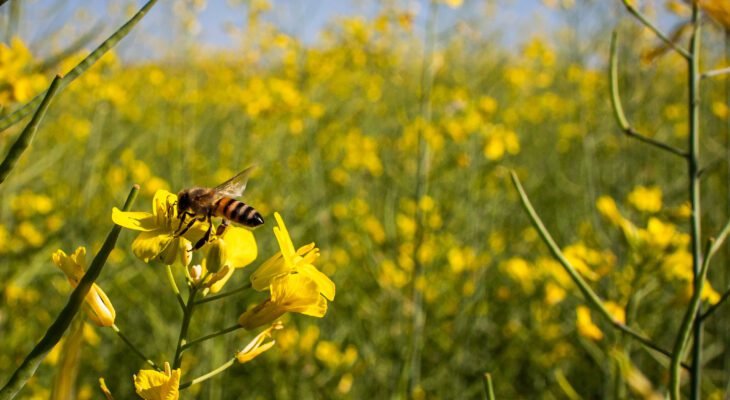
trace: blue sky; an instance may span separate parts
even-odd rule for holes
[[[47,53],[61,47],[94,27],[98,27],[97,43],[108,35],[128,18],[130,10],[139,8],[144,2],[130,0],[118,2],[93,0],[25,0],[18,32],[20,36],[34,44],[34,52]],[[271,0],[272,10],[266,15],[285,31],[298,37],[309,43],[315,43],[319,33],[326,24],[337,17],[355,15],[372,15],[380,2],[363,0]],[[179,1],[160,0],[120,49],[125,58],[147,57],[161,48],[171,50],[177,45],[178,35],[173,23],[174,15],[172,4]],[[226,32],[225,26],[242,26],[245,16],[244,8],[238,2],[223,0],[208,0],[205,7],[199,14],[201,32],[193,39],[211,48],[224,48],[235,46],[234,42]],[[520,27],[512,32],[520,32],[512,40],[550,26],[555,17],[539,0],[499,0],[498,16],[489,24],[496,27],[495,21],[506,27]],[[467,0],[461,10],[452,10],[444,6],[440,9],[440,17],[444,23],[483,12],[487,4],[496,0]],[[428,5],[426,0],[398,1],[420,10],[419,14],[422,18]],[[8,11],[7,4],[0,12],[6,18]],[[53,43],[46,39],[53,35]],[[510,30],[505,37],[510,37]]]
[[[19,35],[33,44],[33,53],[47,54],[63,47],[94,27],[98,27],[98,34],[93,42],[94,46],[110,34],[143,4],[143,0],[110,1],[88,0],[24,0],[24,13],[20,20]],[[545,32],[560,26],[566,15],[549,9],[539,0],[466,0],[462,9],[452,10],[445,6],[440,7],[439,19],[442,27],[461,19],[484,18],[484,30],[499,32],[504,45],[518,44],[537,34],[547,36]],[[370,0],[271,0],[272,10],[267,14],[268,18],[285,31],[302,39],[308,43],[315,43],[319,33],[333,18],[355,15],[372,15],[381,2]],[[118,50],[123,58],[131,60],[173,55],[180,48],[182,35],[176,30],[174,4],[183,2],[179,0],[160,0],[157,4],[129,37],[124,40]],[[214,49],[235,48],[236,43],[226,32],[225,26],[241,27],[246,19],[243,1],[219,0],[207,0],[205,8],[198,14],[201,31],[192,40]],[[398,4],[419,9],[418,17],[423,18],[427,8],[428,0],[393,0]],[[495,12],[487,16],[485,11],[489,4],[496,5]],[[0,11],[1,16],[6,18],[8,10],[7,4]],[[619,2],[603,8],[619,10]],[[591,16],[579,17],[589,20],[603,16]],[[53,35],[52,42],[46,39]]]

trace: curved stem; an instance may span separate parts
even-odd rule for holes
[[[236,358],[234,357],[219,367],[213,370],[206,374],[196,378],[190,381],[180,384],[179,389],[183,390],[191,386],[191,385],[200,383],[215,376],[216,375],[224,371],[230,367],[236,362]]]
[[[68,328],[81,307],[90,289],[100,274],[110,253],[114,248],[121,229],[120,225],[115,225],[111,230],[99,251],[94,258],[89,268],[70,296],[66,304],[53,323],[48,329],[43,337],[27,356],[0,391],[0,400],[6,400],[13,399],[33,375],[50,350],[56,345]],[[135,200],[139,189],[139,185],[134,185],[127,198],[122,210],[127,212]]]
[[[610,66],[609,75],[611,99],[612,108],[617,122],[624,134],[635,139],[681,157],[687,158],[687,153],[670,145],[646,136],[639,133],[632,128],[625,115],[619,91],[618,78],[618,59],[617,52],[618,42],[617,33],[615,30],[612,34],[610,48]]]
[[[519,194],[523,207],[543,240],[548,247],[554,257],[563,267],[583,294],[589,305],[608,321],[617,329],[632,337],[647,347],[656,351],[672,359],[672,353],[660,347],[643,335],[632,328],[613,318],[613,317],[605,307],[602,300],[590,287],[565,257],[534,209],[517,176],[514,171],[510,171],[512,181]],[[688,368],[690,367],[682,364],[683,367]]]
[[[236,323],[235,325],[225,328],[221,330],[190,341],[183,345],[182,348],[183,351],[194,345],[198,344],[202,342],[216,337],[222,335],[244,328]]]
[[[176,296],[178,302],[182,309],[185,310],[186,305],[181,295],[178,287],[175,281],[174,275],[172,271],[171,265],[166,265],[166,269],[168,281],[173,291]]]
[[[252,285],[249,282],[249,284],[227,292],[220,294],[212,296],[206,297],[202,299],[196,301],[196,305],[202,304],[220,299],[237,294],[251,288]]]
[[[110,327],[128,347],[144,361],[156,370],[161,371],[163,370],[153,361],[144,355],[121,331],[116,324],[115,324]]]

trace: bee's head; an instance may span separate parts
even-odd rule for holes
[[[178,193],[177,206],[178,217],[184,212],[188,210],[191,204],[190,194],[188,190],[183,190]]]

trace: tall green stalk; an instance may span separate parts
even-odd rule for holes
[[[696,2],[692,2],[692,33],[689,51],[690,53],[688,73],[689,87],[689,150],[688,168],[691,209],[691,233],[694,285],[695,294],[698,298],[704,284],[704,277],[701,273],[702,260],[701,255],[701,196],[699,159],[700,155],[700,73],[699,68],[700,46],[700,25],[699,6]],[[691,398],[697,400],[701,398],[700,387],[702,364],[702,328],[703,324],[701,318],[695,318],[693,330],[694,341],[692,353],[692,368],[690,374]],[[674,357],[682,357],[681,352]],[[695,312],[699,313],[702,309],[698,308]]]

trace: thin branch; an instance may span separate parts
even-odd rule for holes
[[[613,111],[617,122],[623,133],[644,143],[649,144],[667,152],[680,156],[686,159],[688,155],[683,151],[672,146],[657,140],[640,134],[632,128],[625,115],[619,92],[618,81],[618,67],[617,44],[618,40],[616,31],[614,31],[611,38],[610,53],[610,68],[609,75],[610,79],[611,101]]]
[[[730,67],[727,67],[723,68],[707,71],[701,74],[701,78],[706,78],[713,77],[726,74],[730,74]]]
[[[87,70],[109,50],[115,46],[121,39],[123,39],[157,1],[158,0],[149,0],[134,16],[108,38],[62,78],[59,89],[63,89],[75,79]],[[41,93],[32,100],[14,111],[0,121],[0,132],[15,124],[34,110],[42,100],[45,94]]]
[[[142,353],[121,331],[114,323],[111,328],[128,347],[145,362],[159,372],[163,370],[153,361]]]
[[[688,60],[691,57],[689,52],[685,49],[678,45],[673,41],[657,27],[651,22],[636,8],[631,4],[631,0],[622,0],[623,3],[627,10],[644,25],[648,28],[661,40],[667,45],[674,50],[679,54]]]
[[[244,328],[240,324],[236,324],[218,331],[190,341],[186,343],[182,346],[182,351],[186,350],[190,347],[197,344],[202,342],[216,337],[222,335]]]
[[[217,300],[242,292],[251,288],[251,283],[248,284],[233,290],[227,292],[212,296],[207,297],[196,301],[196,305],[197,305]]]
[[[510,171],[512,182],[520,196],[521,202],[530,219],[554,257],[563,267],[583,294],[589,305],[608,321],[617,329],[632,337],[647,347],[656,351],[672,359],[672,353],[658,346],[650,339],[621,322],[615,319],[605,307],[599,296],[594,292],[568,260],[567,260],[535,211],[516,174],[514,171]],[[689,368],[689,366],[682,364],[683,367]]]
[[[234,357],[219,367],[212,371],[206,374],[196,378],[190,381],[180,384],[179,389],[181,390],[185,389],[194,384],[197,384],[209,379],[218,374],[224,371],[230,367],[236,362],[236,358]]]
[[[8,152],[0,167],[0,184],[3,183],[16,164],[20,157],[30,145],[36,133],[38,126],[43,118],[52,98],[56,93],[63,78],[60,75],[55,77],[34,115],[28,124],[20,134]]]
[[[718,301],[718,302],[709,307],[700,317],[700,319],[704,321],[707,318],[713,314],[730,296],[730,288],[728,288],[722,295]]]

